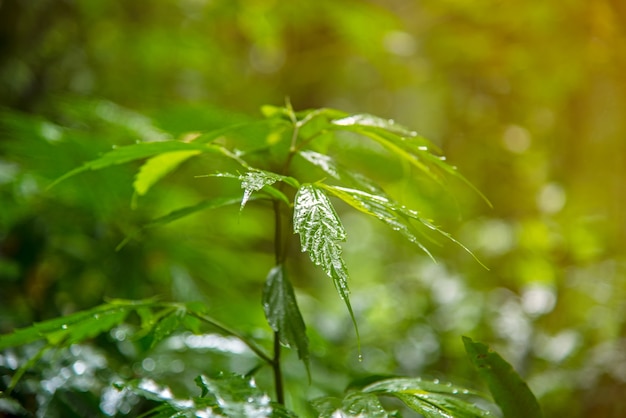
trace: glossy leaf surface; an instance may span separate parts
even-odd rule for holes
[[[396,397],[412,409],[429,418],[474,418],[492,416],[489,412],[478,407],[467,397],[476,394],[464,388],[447,383],[442,383],[436,380],[430,381],[417,378],[397,378],[380,381],[366,387],[363,392]]]
[[[306,184],[301,186],[296,195],[294,205],[294,232],[300,234],[301,247],[303,252],[307,252],[314,263],[322,268],[333,281],[337,290],[347,307],[356,328],[356,321],[349,301],[348,274],[347,268],[341,254],[342,250],[339,242],[344,241],[346,237],[344,228],[333,206],[323,190],[314,185]]]

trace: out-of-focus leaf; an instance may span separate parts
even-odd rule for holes
[[[476,393],[464,388],[454,385],[437,381],[429,381],[418,378],[396,378],[377,382],[364,388],[363,392],[372,394],[392,396],[399,399],[412,409],[429,418],[473,418],[491,416],[490,412],[480,408],[468,399],[468,395],[477,395]]]
[[[219,197],[221,198],[210,199],[202,201],[194,205],[178,209],[166,215],[154,219],[145,225],[145,227],[152,227],[167,224],[206,209],[214,209],[219,207],[237,204],[241,201],[240,197],[229,198],[225,197]],[[253,197],[249,200],[255,199]]]
[[[471,338],[463,337],[465,349],[471,361],[477,369],[481,377],[486,383],[494,399],[501,409],[506,418],[539,417],[543,416],[541,409],[533,393],[509,363],[504,360],[499,354],[493,351],[486,345],[479,342],[474,342]]]
[[[136,176],[133,186],[136,193],[141,196],[145,195],[152,186],[162,178],[176,168],[185,161],[194,156],[202,152],[198,150],[193,150],[189,151],[180,151],[164,153],[151,158],[147,162],[143,164]]]
[[[304,362],[309,373],[309,362],[308,341],[305,324],[298,306],[292,285],[285,273],[283,264],[272,268],[267,277],[263,293],[263,306],[265,314],[269,324],[275,332],[278,332],[281,342],[287,346],[296,348],[300,359]]]
[[[140,305],[134,304],[123,304],[118,302],[114,304],[104,304],[92,309],[38,323],[26,328],[19,329],[10,334],[0,336],[0,350],[6,348],[30,343],[44,338],[51,344],[73,344],[91,338],[114,327],[124,321],[128,313],[136,309]],[[147,306],[152,302],[146,302]]]
[[[348,273],[345,263],[341,254],[342,250],[338,242],[345,240],[346,234],[343,226],[328,197],[320,188],[310,184],[300,186],[295,198],[293,223],[294,227],[294,232],[300,235],[302,252],[308,252],[311,259],[316,265],[320,266],[333,281],[340,296],[346,305],[358,335],[358,330],[355,317],[349,300]]]
[[[269,396],[256,387],[254,381],[247,377],[235,375],[213,378],[209,378],[205,376],[200,376],[195,379],[196,384],[201,388],[202,394],[202,399],[209,399],[214,400],[216,406],[213,411],[219,416],[236,418],[247,417],[296,418],[295,414],[288,410],[283,406],[271,401]]]
[[[329,397],[319,398],[312,401],[312,405],[318,413],[319,418],[334,418],[338,417],[345,418],[357,418],[361,417],[376,418],[387,418],[396,416],[395,412],[389,412],[384,409],[379,400],[375,395],[361,392],[352,392],[343,399]]]
[[[185,317],[185,312],[182,310],[171,310],[168,314],[161,318],[153,329],[152,336],[151,347],[153,347],[173,332],[180,326],[182,318]]]
[[[177,141],[165,141],[161,142],[149,142],[134,144],[117,148],[104,154],[102,157],[88,162],[56,179],[49,187],[51,187],[68,178],[83,172],[90,170],[96,170],[125,163],[136,160],[151,157],[160,154],[178,151],[185,151],[208,152],[226,154],[226,151],[221,147],[212,144],[192,143],[188,143]]]

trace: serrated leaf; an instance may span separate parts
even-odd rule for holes
[[[402,235],[411,242],[415,244],[433,260],[435,259],[430,252],[416,235],[420,232],[410,223],[410,219],[414,219],[426,226],[427,221],[419,216],[418,212],[409,210],[388,198],[383,194],[373,194],[360,190],[322,184],[320,186],[327,190],[354,208],[360,211],[377,218]]]
[[[387,418],[395,416],[394,412],[389,412],[385,410],[377,397],[371,394],[359,392],[352,392],[343,399],[328,397],[315,399],[311,403],[318,413],[318,418],[358,418],[362,417],[373,418]]]
[[[265,314],[269,324],[274,331],[278,333],[281,343],[289,347],[297,349],[299,358],[303,361],[309,374],[309,360],[308,341],[305,324],[298,306],[292,285],[286,275],[283,264],[272,268],[267,277],[263,293],[263,306]]]
[[[380,187],[364,176],[358,173],[349,170],[339,164],[330,156],[310,150],[304,150],[297,153],[299,155],[310,163],[316,166],[333,178],[341,181],[348,186],[357,187],[364,189],[371,193],[380,193],[383,191]]]
[[[263,170],[253,169],[238,177],[241,181],[241,186],[244,190],[244,194],[241,203],[241,209],[243,209],[253,192],[258,191],[279,181],[281,181],[291,185],[296,188],[299,186],[298,182],[294,178],[280,175],[275,173]],[[289,203],[288,199],[281,192],[276,189],[273,189],[274,192],[278,192],[282,195],[281,200],[285,200]]]
[[[412,131],[390,120],[386,120],[372,115],[361,115],[357,114],[333,121],[333,125],[345,130],[354,132],[370,138],[379,143],[401,159],[407,162],[438,183],[442,183],[442,177],[440,173],[445,173],[462,181],[471,188],[491,207],[489,200],[468,180],[458,172],[456,168],[446,163],[445,158],[434,154],[441,152],[431,142]]]
[[[534,395],[530,389],[509,363],[504,360],[499,354],[493,351],[486,345],[479,342],[474,342],[471,338],[463,337],[465,349],[472,363],[477,369],[481,377],[486,383],[494,399],[501,409],[506,418],[513,418],[534,417],[539,418],[543,416],[541,409]]]
[[[141,196],[145,195],[152,186],[162,178],[176,168],[185,161],[192,157],[201,153],[201,150],[192,150],[190,151],[177,151],[164,153],[153,157],[143,164],[136,176],[133,185],[135,192]]]
[[[381,395],[393,396],[403,401],[407,406],[429,418],[474,418],[491,416],[489,412],[480,408],[467,399],[468,395],[478,396],[476,392],[448,383],[442,383],[437,380],[431,381],[418,378],[395,378],[380,381],[366,387],[363,392]]]
[[[331,277],[340,296],[346,305],[358,335],[358,329],[349,299],[348,276],[347,268],[341,254],[342,250],[339,242],[344,241],[346,237],[344,228],[330,201],[322,189],[307,183],[299,188],[294,201],[294,216],[293,221],[294,232],[300,235],[302,252],[308,252],[312,261],[323,269],[327,275]]]
[[[116,148],[106,153],[100,158],[90,161],[56,179],[49,187],[51,187],[70,177],[86,171],[102,169],[110,166],[117,165],[140,159],[151,157],[160,154],[177,151],[185,151],[212,152],[227,155],[227,152],[221,147],[211,144],[195,143],[188,143],[177,141],[164,141],[160,142],[148,142],[129,145]]]
[[[402,235],[411,242],[415,244],[423,251],[434,261],[436,261],[430,252],[418,237],[418,234],[423,236],[424,238],[429,239],[423,232],[416,228],[411,222],[412,219],[428,230],[432,231],[446,238],[462,248],[476,260],[481,266],[486,267],[469,249],[460,242],[454,238],[448,233],[440,229],[429,220],[420,216],[419,212],[408,208],[394,201],[381,191],[377,194],[373,194],[360,190],[323,184],[319,185],[349,205],[360,211],[377,218]]]

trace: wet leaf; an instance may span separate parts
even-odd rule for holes
[[[299,155],[310,163],[316,166],[333,178],[339,180],[348,186],[361,188],[371,193],[381,193],[382,189],[372,181],[360,174],[347,169],[336,162],[332,157],[309,150],[299,151]]]
[[[0,336],[0,350],[10,347],[27,344],[44,338],[52,345],[77,343],[96,336],[101,333],[109,330],[124,321],[129,312],[136,309],[139,305],[115,303],[117,304],[104,304],[92,309],[34,324],[32,326],[16,330],[12,333]]]
[[[349,300],[348,271],[342,256],[342,250],[339,242],[344,241],[346,237],[344,228],[330,201],[322,189],[309,183],[301,186],[296,195],[294,205],[294,232],[300,235],[302,252],[308,252],[312,261],[323,269],[329,277],[331,277],[340,296],[346,305],[358,336],[358,330],[352,308]]]
[[[534,417],[539,418],[543,416],[541,409],[533,393],[509,363],[504,360],[499,354],[491,350],[487,345],[474,341],[467,337],[463,337],[465,349],[471,361],[477,369],[481,377],[486,383],[494,399],[501,409],[506,418],[513,418]]]
[[[291,185],[296,188],[298,187],[298,182],[293,178],[281,175],[271,172],[263,170],[258,170],[254,169],[247,172],[239,177],[241,181],[241,186],[244,190],[244,194],[241,203],[241,209],[243,209],[253,192],[258,191],[279,181],[281,181]],[[288,199],[285,197],[283,198],[289,203]],[[276,189],[272,189],[276,192],[280,192]]]
[[[312,405],[318,413],[319,418],[334,418],[338,417],[345,418],[358,418],[362,417],[375,418],[386,418],[396,416],[394,412],[389,412],[384,409],[378,398],[374,395],[361,392],[352,392],[342,399],[331,397],[325,397],[316,399],[312,401]]]
[[[263,304],[265,315],[272,329],[279,334],[281,343],[289,347],[297,348],[299,358],[304,362],[308,373],[309,369],[309,360],[308,341],[305,324],[298,306],[292,285],[286,275],[283,264],[273,268],[268,275],[263,293]]]
[[[377,382],[364,388],[363,392],[372,394],[392,396],[399,399],[412,409],[429,418],[475,418],[492,416],[489,412],[475,405],[467,396],[477,394],[464,388],[447,383],[442,383],[437,380],[430,381],[417,378],[396,378]]]

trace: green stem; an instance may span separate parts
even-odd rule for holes
[[[283,379],[281,367],[280,356],[281,352],[280,337],[278,332],[274,332],[274,360],[272,365],[273,367],[275,383],[276,397],[277,403],[284,405],[284,392]]]
[[[217,321],[207,316],[194,312],[189,312],[189,314],[207,323],[220,330],[226,334],[236,337],[249,347],[257,356],[270,365],[274,368],[275,361],[252,341],[246,337],[236,331]]]

